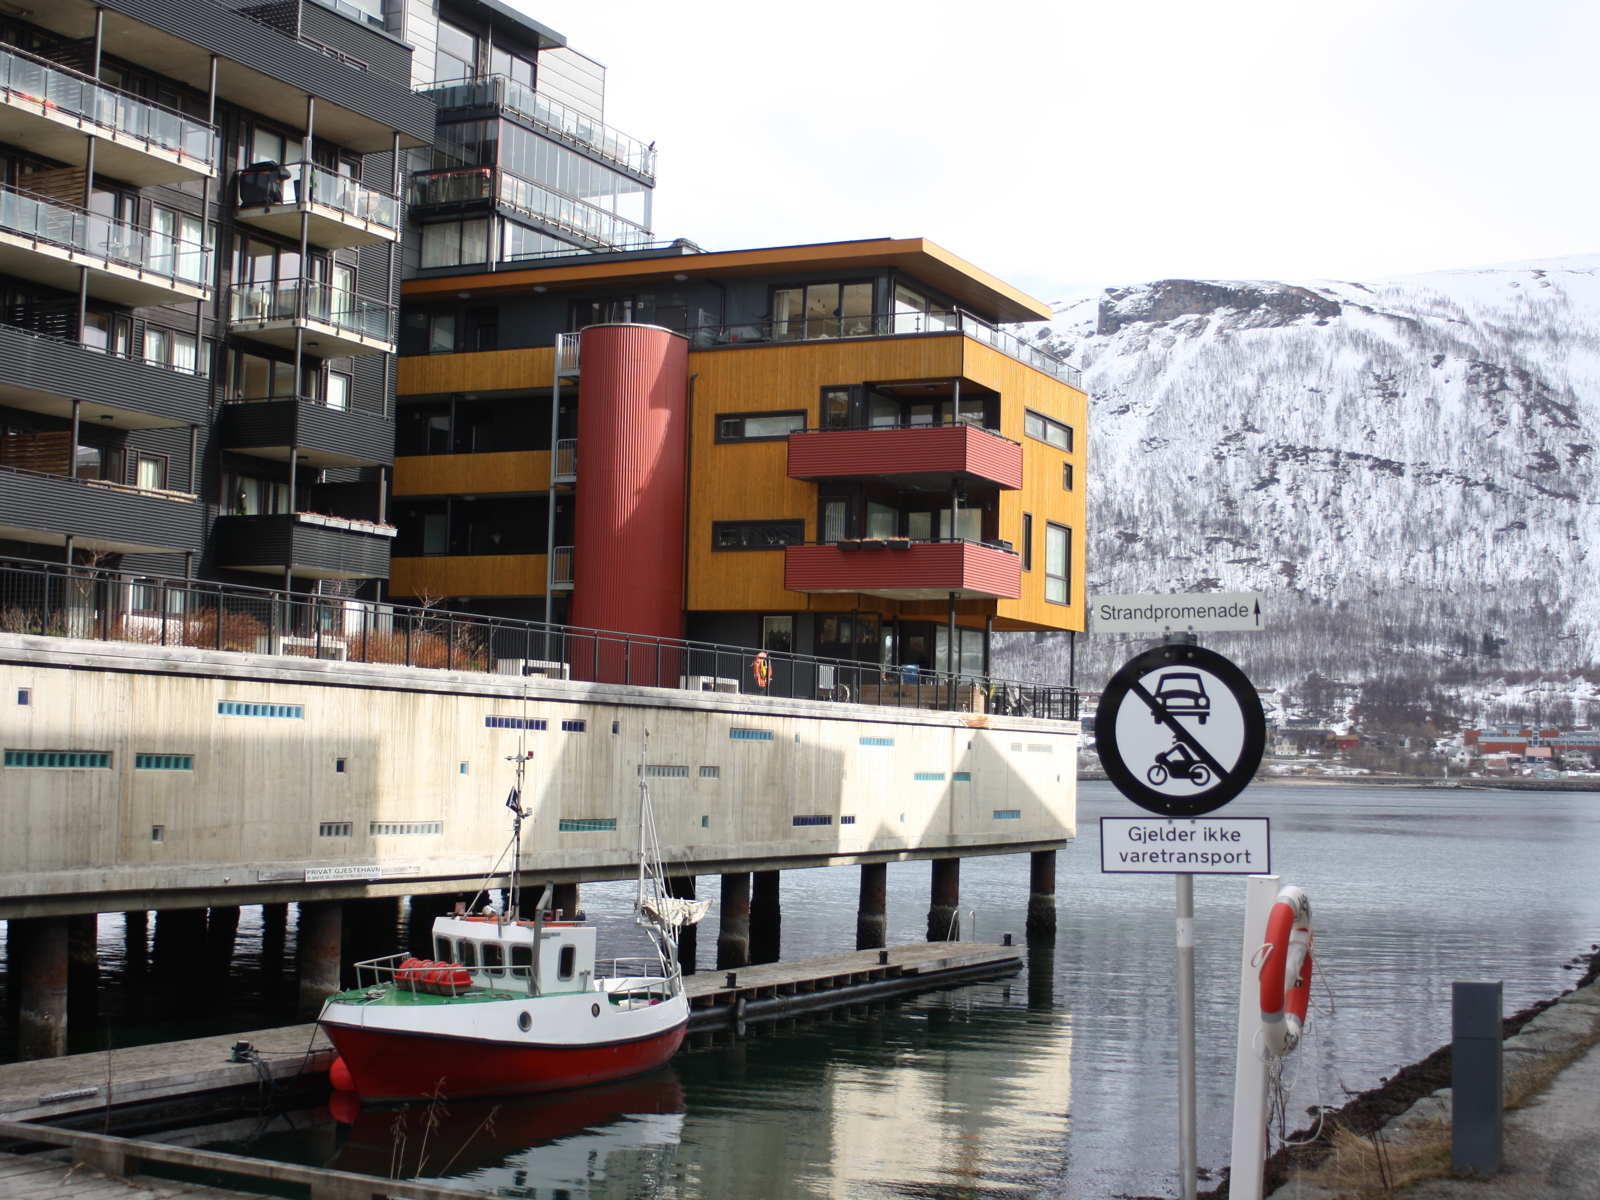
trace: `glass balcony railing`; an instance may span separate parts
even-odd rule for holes
[[[960,332],[1071,386],[1083,390],[1080,370],[1050,353],[985,320],[959,310],[930,310],[871,314],[806,316],[693,327],[684,331],[694,345],[703,346],[745,343],[822,340],[840,338],[895,336]]]
[[[292,280],[283,282],[237,284],[230,291],[230,322],[265,322],[306,320],[328,325],[368,340],[390,344],[395,341],[395,309],[392,305],[319,282]]]
[[[218,139],[217,130],[208,123],[103,84],[90,77],[8,45],[0,44],[0,93],[6,101],[25,101],[67,116],[112,135],[143,142],[150,148],[191,160],[195,168],[208,175],[216,170]]]
[[[380,225],[392,230],[399,227],[399,202],[397,198],[365,186],[349,177],[313,164],[296,162],[281,165],[269,164],[241,171],[237,174],[239,207],[245,208],[295,204],[308,200],[311,204],[335,210],[356,219]]]
[[[69,206],[45,200],[13,188],[0,186],[0,231],[100,260],[107,268],[121,268],[204,289],[209,288],[212,276],[212,252],[207,247]]]
[[[653,244],[651,232],[588,203],[564,195],[510,173],[490,167],[475,167],[416,174],[412,178],[410,204],[416,208],[491,199],[558,229],[602,244],[609,249],[625,249]]]
[[[615,131],[582,113],[552,100],[531,87],[497,75],[424,89],[421,93],[434,101],[440,110],[491,106],[515,112],[549,131],[585,145],[606,159],[653,181],[656,168],[656,153],[653,147]]]

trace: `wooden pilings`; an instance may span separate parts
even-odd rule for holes
[[[887,925],[887,863],[863,863],[860,868],[860,885],[856,932],[856,950],[862,950],[886,947]]]
[[[931,901],[928,916],[927,941],[931,942],[959,940],[960,866],[960,858],[936,858],[931,861]]]
[[[750,963],[751,876],[748,872],[721,875],[720,920],[717,948],[717,970],[738,969]]]
[[[1030,882],[1025,932],[1028,939],[1053,938],[1056,933],[1056,850],[1034,851],[1030,856]]]
[[[781,872],[774,870],[753,872],[750,912],[750,962],[754,964],[779,962],[781,955],[781,914],[780,881]]]

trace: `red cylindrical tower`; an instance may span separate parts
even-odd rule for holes
[[[654,325],[613,324],[589,327],[582,334],[577,430],[578,456],[574,542],[574,586],[570,622],[574,626],[674,639],[683,636],[683,609],[688,401],[688,340]]]

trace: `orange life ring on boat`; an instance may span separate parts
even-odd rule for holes
[[[1260,1004],[1266,1050],[1275,1057],[1285,1056],[1294,1049],[1304,1028],[1311,990],[1313,929],[1309,897],[1298,887],[1287,886],[1280,889],[1268,919],[1260,966]]]
[[[755,657],[752,668],[757,687],[764,689],[768,687],[771,677],[771,664],[766,651],[762,650]]]

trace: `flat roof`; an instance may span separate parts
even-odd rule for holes
[[[500,0],[449,0],[450,5],[475,14],[492,25],[508,23],[515,25],[526,35],[531,35],[540,49],[548,49],[567,46],[567,38]]]
[[[449,275],[407,280],[402,286],[402,298],[419,300],[468,290],[481,295],[512,294],[540,287],[553,291],[652,283],[684,274],[688,279],[858,270],[866,267],[893,266],[941,291],[979,315],[1007,323],[1045,320],[1053,316],[1049,305],[1014,288],[928,240],[879,238],[853,241],[694,254],[604,253],[598,262],[585,255],[567,256],[493,272]]]

